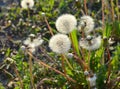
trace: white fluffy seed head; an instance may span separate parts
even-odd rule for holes
[[[31,41],[31,38],[27,38],[27,39],[23,41],[23,44],[27,45],[29,47],[36,47],[40,46],[43,42],[44,41],[40,38],[36,38]]]
[[[55,35],[50,39],[49,44],[50,49],[54,52],[62,54],[68,52],[69,48],[70,50],[71,42],[67,35],[61,34],[57,34]]]
[[[85,39],[80,40],[79,43],[80,47],[81,47],[88,50],[95,50],[99,48],[101,44],[101,36],[97,36],[99,37],[96,37],[89,41]]]
[[[30,8],[31,9],[34,5],[34,0],[22,0],[21,3],[22,8],[26,9]]]
[[[26,44],[29,49],[29,51],[30,51],[34,54],[36,50],[43,42],[43,40],[40,36],[31,40],[31,37],[29,36],[25,41],[24,39],[23,43],[25,46]],[[36,37],[34,35],[31,35],[33,38],[33,36]]]
[[[87,79],[90,83],[90,85],[91,87],[96,86],[96,80],[97,78],[95,73],[93,76],[94,77],[90,77]]]
[[[83,30],[86,35],[87,35],[94,30],[94,19],[93,21],[92,17],[86,15],[81,17],[78,27],[78,30],[81,30],[79,31]],[[82,28],[83,28],[83,29],[82,30]]]
[[[55,24],[58,31],[64,34],[70,33],[71,31],[75,29],[77,24],[77,20],[76,20],[75,16],[74,16],[70,14],[64,14],[60,16],[59,16],[57,20],[56,19],[56,24]]]
[[[40,46],[43,42],[43,39],[42,39],[38,37],[39,38],[34,39],[34,41],[33,41],[36,47]]]

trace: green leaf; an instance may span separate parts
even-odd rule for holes
[[[6,52],[6,57],[8,57],[9,56],[11,51],[9,47]]]
[[[112,29],[111,25],[108,23],[107,22],[104,30],[103,35],[104,36],[109,37]]]
[[[72,42],[72,44],[75,49],[76,52],[80,57],[79,46],[77,35],[77,30],[73,30],[70,34]]]

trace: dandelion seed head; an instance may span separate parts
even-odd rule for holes
[[[30,8],[31,9],[34,5],[34,0],[22,0],[21,3],[22,8],[26,9]]]
[[[33,53],[35,53],[36,49],[43,43],[43,38],[42,40],[41,36],[38,36],[36,39],[35,36],[36,35],[32,34],[30,35],[29,36],[25,41],[24,39],[23,44],[27,46],[30,52],[31,51]],[[32,37],[32,38],[31,39],[31,37]],[[33,37],[34,37],[34,38],[33,39]]]
[[[57,34],[55,35],[50,39],[49,44],[50,49],[54,52],[59,53],[64,53],[68,52],[68,51],[70,48],[71,44],[70,40],[67,35],[61,34]]]
[[[82,29],[87,36],[90,32],[92,32],[94,28],[94,19],[93,21],[92,17],[88,16],[84,15],[86,16],[82,16],[81,18],[78,26],[78,30],[80,30],[81,31]]]
[[[95,73],[92,77],[88,77],[87,79],[90,83],[90,85],[91,87],[96,86],[96,80],[97,78]]]
[[[35,37],[35,34],[30,34],[28,38],[27,39],[23,41],[23,44],[27,45],[31,47],[36,47],[42,44],[43,42],[43,38],[42,40],[41,36]]]
[[[79,43],[80,47],[81,47],[88,50],[95,50],[99,48],[101,44],[101,36],[97,36],[99,37],[94,37],[93,39],[89,41],[84,38],[79,41]]]
[[[71,31],[75,29],[77,24],[77,20],[76,20],[75,16],[74,16],[70,14],[64,14],[59,17],[58,18],[56,21],[56,24],[55,24],[58,31],[64,34],[70,33]]]
[[[31,43],[31,39],[28,37],[27,39],[23,41],[24,46],[25,45],[29,45]]]
[[[43,39],[42,39],[38,37],[39,38],[34,39],[34,41],[33,41],[36,47],[40,46],[43,42]]]

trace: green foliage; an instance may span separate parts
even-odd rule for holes
[[[112,27],[110,23],[106,23],[105,28],[103,32],[103,36],[107,36],[105,37],[109,38],[111,34]]]
[[[5,89],[1,83],[0,84],[0,89]]]

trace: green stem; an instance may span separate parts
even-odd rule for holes
[[[28,19],[30,19],[30,9],[28,9]]]
[[[64,58],[62,58],[62,69],[66,77],[66,71],[65,67]],[[62,55],[62,57],[63,57],[63,56]]]
[[[36,89],[34,84],[34,80],[32,72],[32,58],[33,57],[29,56],[29,64],[30,74],[30,78],[32,86],[33,89]]]

